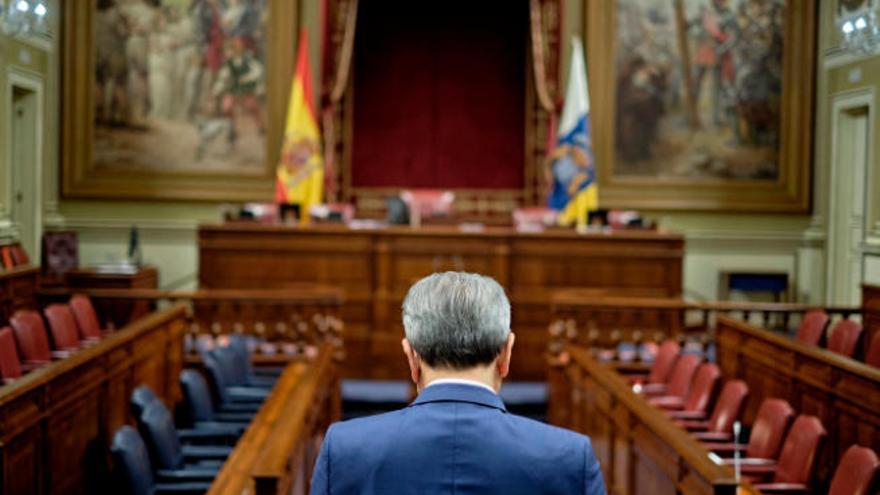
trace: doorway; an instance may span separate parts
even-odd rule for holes
[[[863,245],[865,237],[865,224],[867,197],[867,173],[870,162],[871,104],[873,100],[873,92],[841,96],[835,99],[833,105],[833,130],[831,176],[831,188],[829,216],[828,263],[828,303],[838,305],[858,305],[860,301],[860,290],[863,279],[864,263]]]
[[[28,77],[9,73],[9,84],[10,109],[9,118],[9,162],[11,166],[11,219],[18,233],[19,241],[35,264],[39,258],[40,239],[42,228],[41,213],[42,105],[42,85]]]

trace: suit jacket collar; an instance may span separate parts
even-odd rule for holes
[[[418,396],[409,407],[432,402],[468,402],[476,404],[499,409],[506,412],[506,408],[499,395],[492,392],[481,387],[463,384],[447,384],[441,383],[424,388]]]

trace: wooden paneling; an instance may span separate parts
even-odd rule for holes
[[[561,353],[553,356],[550,371],[550,415],[552,423],[589,435],[602,470],[609,493],[620,495],[651,493],[656,494],[737,494],[738,485],[730,468],[718,465],[711,461],[702,445],[641,397],[632,392],[630,385],[610,367],[598,363],[585,347],[568,345]],[[752,488],[743,486],[738,493],[753,493]]]
[[[863,363],[727,317],[719,317],[717,329],[717,359],[725,378],[743,378],[749,385],[750,394],[744,414],[745,425],[751,425],[761,401],[768,397],[779,397],[789,401],[798,413],[817,415],[829,433],[827,447],[819,461],[819,482],[828,481],[837,462],[848,447],[856,442],[880,452],[880,369],[868,366]]]
[[[513,329],[517,334],[513,371],[513,379],[543,379],[545,375],[546,324],[550,321],[550,305],[553,292],[561,288],[583,288],[610,295],[629,296],[679,297],[681,293],[684,241],[681,235],[654,232],[628,231],[579,235],[568,229],[537,234],[520,234],[508,228],[488,227],[479,232],[464,232],[455,227],[425,227],[416,230],[405,227],[355,230],[340,226],[289,227],[284,225],[238,224],[203,226],[199,229],[200,287],[204,289],[279,289],[306,282],[340,286],[347,294],[342,316],[346,324],[346,376],[378,378],[405,378],[406,366],[398,345],[403,333],[399,307],[408,288],[416,280],[435,271],[454,270],[476,271],[495,278],[506,288],[513,304]]]
[[[243,493],[253,493],[259,495],[306,494],[323,435],[330,423],[340,418],[340,397],[337,364],[332,347],[325,344],[313,362],[299,360],[288,364],[269,396],[238,443],[211,487],[208,495],[239,495]]]
[[[0,325],[5,325],[11,315],[19,309],[37,309],[36,294],[38,283],[38,267],[19,267],[0,273]]]
[[[177,305],[166,310],[152,314],[106,337],[96,345],[32,372],[10,384],[0,388],[0,481],[3,494],[60,494],[111,493],[109,486],[107,448],[112,434],[120,425],[133,422],[128,411],[128,398],[134,386],[146,382],[169,404],[175,404],[181,396],[177,380],[183,358],[182,339],[187,327],[185,306]]]

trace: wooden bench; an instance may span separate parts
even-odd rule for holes
[[[834,468],[847,448],[855,443],[880,451],[880,370],[858,361],[731,318],[720,317],[716,329],[717,359],[725,378],[741,378],[749,384],[750,394],[744,413],[744,424],[751,425],[761,400],[768,397],[777,397],[788,400],[798,413],[817,415],[830,434],[819,463],[818,473],[820,482],[828,481]]]
[[[292,494],[307,494],[312,471],[325,432],[330,423],[339,419],[341,415],[338,369],[332,346],[324,344],[314,362],[294,361],[287,365],[279,380],[229,457],[211,487],[208,495],[239,495],[246,493],[261,495]]]
[[[714,463],[708,456],[708,452],[701,444],[662,413],[633,392],[630,385],[613,369],[596,361],[584,347],[569,345],[559,354],[551,358],[551,374],[550,416],[556,419],[555,424],[589,435],[601,466],[609,493],[620,494],[663,493],[707,494],[726,495],[758,493],[746,484],[739,486],[730,468]]]
[[[120,426],[133,423],[128,404],[131,392],[138,384],[147,384],[170,405],[176,403],[181,397],[178,380],[183,360],[183,335],[187,328],[186,309],[184,305],[174,305],[167,309],[149,315],[107,336],[97,344],[32,372],[0,389],[0,492],[11,494],[58,494],[101,493],[108,478],[107,448],[112,434]]]

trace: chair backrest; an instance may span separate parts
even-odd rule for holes
[[[820,345],[827,325],[829,321],[829,315],[822,310],[809,310],[804,316],[798,328],[796,338],[805,343],[816,346]]]
[[[712,363],[706,363],[699,366],[697,370],[689,392],[684,402],[683,407],[684,411],[691,411],[702,412],[706,411],[720,377],[721,374],[718,366]]]
[[[696,370],[702,361],[702,357],[692,354],[687,354],[679,357],[670,375],[666,394],[672,396],[676,396],[684,398],[689,392]]]
[[[231,334],[229,337],[229,347],[234,350],[240,365],[244,370],[245,375],[249,377],[255,376],[254,369],[251,360],[251,353],[248,344],[248,337],[241,334]]]
[[[880,460],[875,452],[869,448],[854,445],[849,447],[841,459],[833,476],[828,495],[868,495],[875,492],[871,491],[880,471]]]
[[[80,339],[93,338],[101,338],[101,327],[94,308],[88,296],[81,294],[76,294],[70,298],[69,304],[74,315],[80,334]]]
[[[651,368],[647,383],[666,383],[680,353],[680,347],[678,343],[672,340],[667,340],[660,346],[655,360]]]
[[[214,414],[214,409],[209,387],[203,376],[197,371],[190,369],[181,370],[179,380],[189,412],[191,421],[212,421]]]
[[[184,457],[179,437],[174,422],[172,414],[161,401],[154,401],[146,406],[140,418],[139,422],[147,443],[153,455],[153,459],[158,469],[179,469],[184,467]]]
[[[880,332],[875,333],[873,337],[869,343],[865,356],[865,363],[871,366],[880,368]]]
[[[787,483],[797,483],[809,485],[812,479],[818,453],[827,434],[820,420],[816,416],[800,415],[795,420],[790,429],[782,448],[779,458],[776,472],[774,478],[774,482]]]
[[[49,346],[48,339],[43,321],[39,314],[33,310],[18,310],[10,319],[10,323],[14,331],[19,353],[23,360],[27,362],[46,363],[51,361],[51,352]]]
[[[60,350],[69,349],[76,349],[80,347],[79,334],[74,316],[69,306],[62,304],[52,304],[44,309],[44,314],[48,322],[55,348]]]
[[[139,419],[148,405],[154,402],[161,402],[150,387],[146,385],[140,385],[133,390],[130,399],[130,406],[132,414],[136,419]]]
[[[749,391],[747,384],[741,380],[731,380],[726,383],[722,389],[709,420],[709,431],[716,432],[731,432],[734,423],[739,417],[745,404]]]
[[[863,329],[862,325],[852,320],[842,320],[835,325],[829,338],[827,348],[831,351],[841,354],[848,357],[853,357],[860,337]]]
[[[220,346],[210,351],[220,366],[220,370],[224,377],[225,382],[230,386],[244,385],[247,380],[246,371],[239,358],[238,354],[235,349],[227,346]]]
[[[131,426],[124,425],[114,434],[111,446],[111,450],[116,468],[121,471],[122,476],[125,480],[127,491],[132,495],[152,495],[155,483],[149,456],[142,438]]]
[[[207,373],[208,379],[213,395],[221,405],[229,401],[226,389],[229,385],[225,378],[220,364],[214,356],[214,352],[206,352],[202,354],[203,366]]]
[[[0,378],[5,379],[14,379],[20,377],[22,373],[20,362],[16,348],[15,340],[12,331],[11,327],[4,327],[0,329]]]
[[[762,402],[753,425],[746,451],[746,457],[770,459],[777,459],[783,440],[794,415],[794,410],[787,401],[780,399],[768,398]]]

